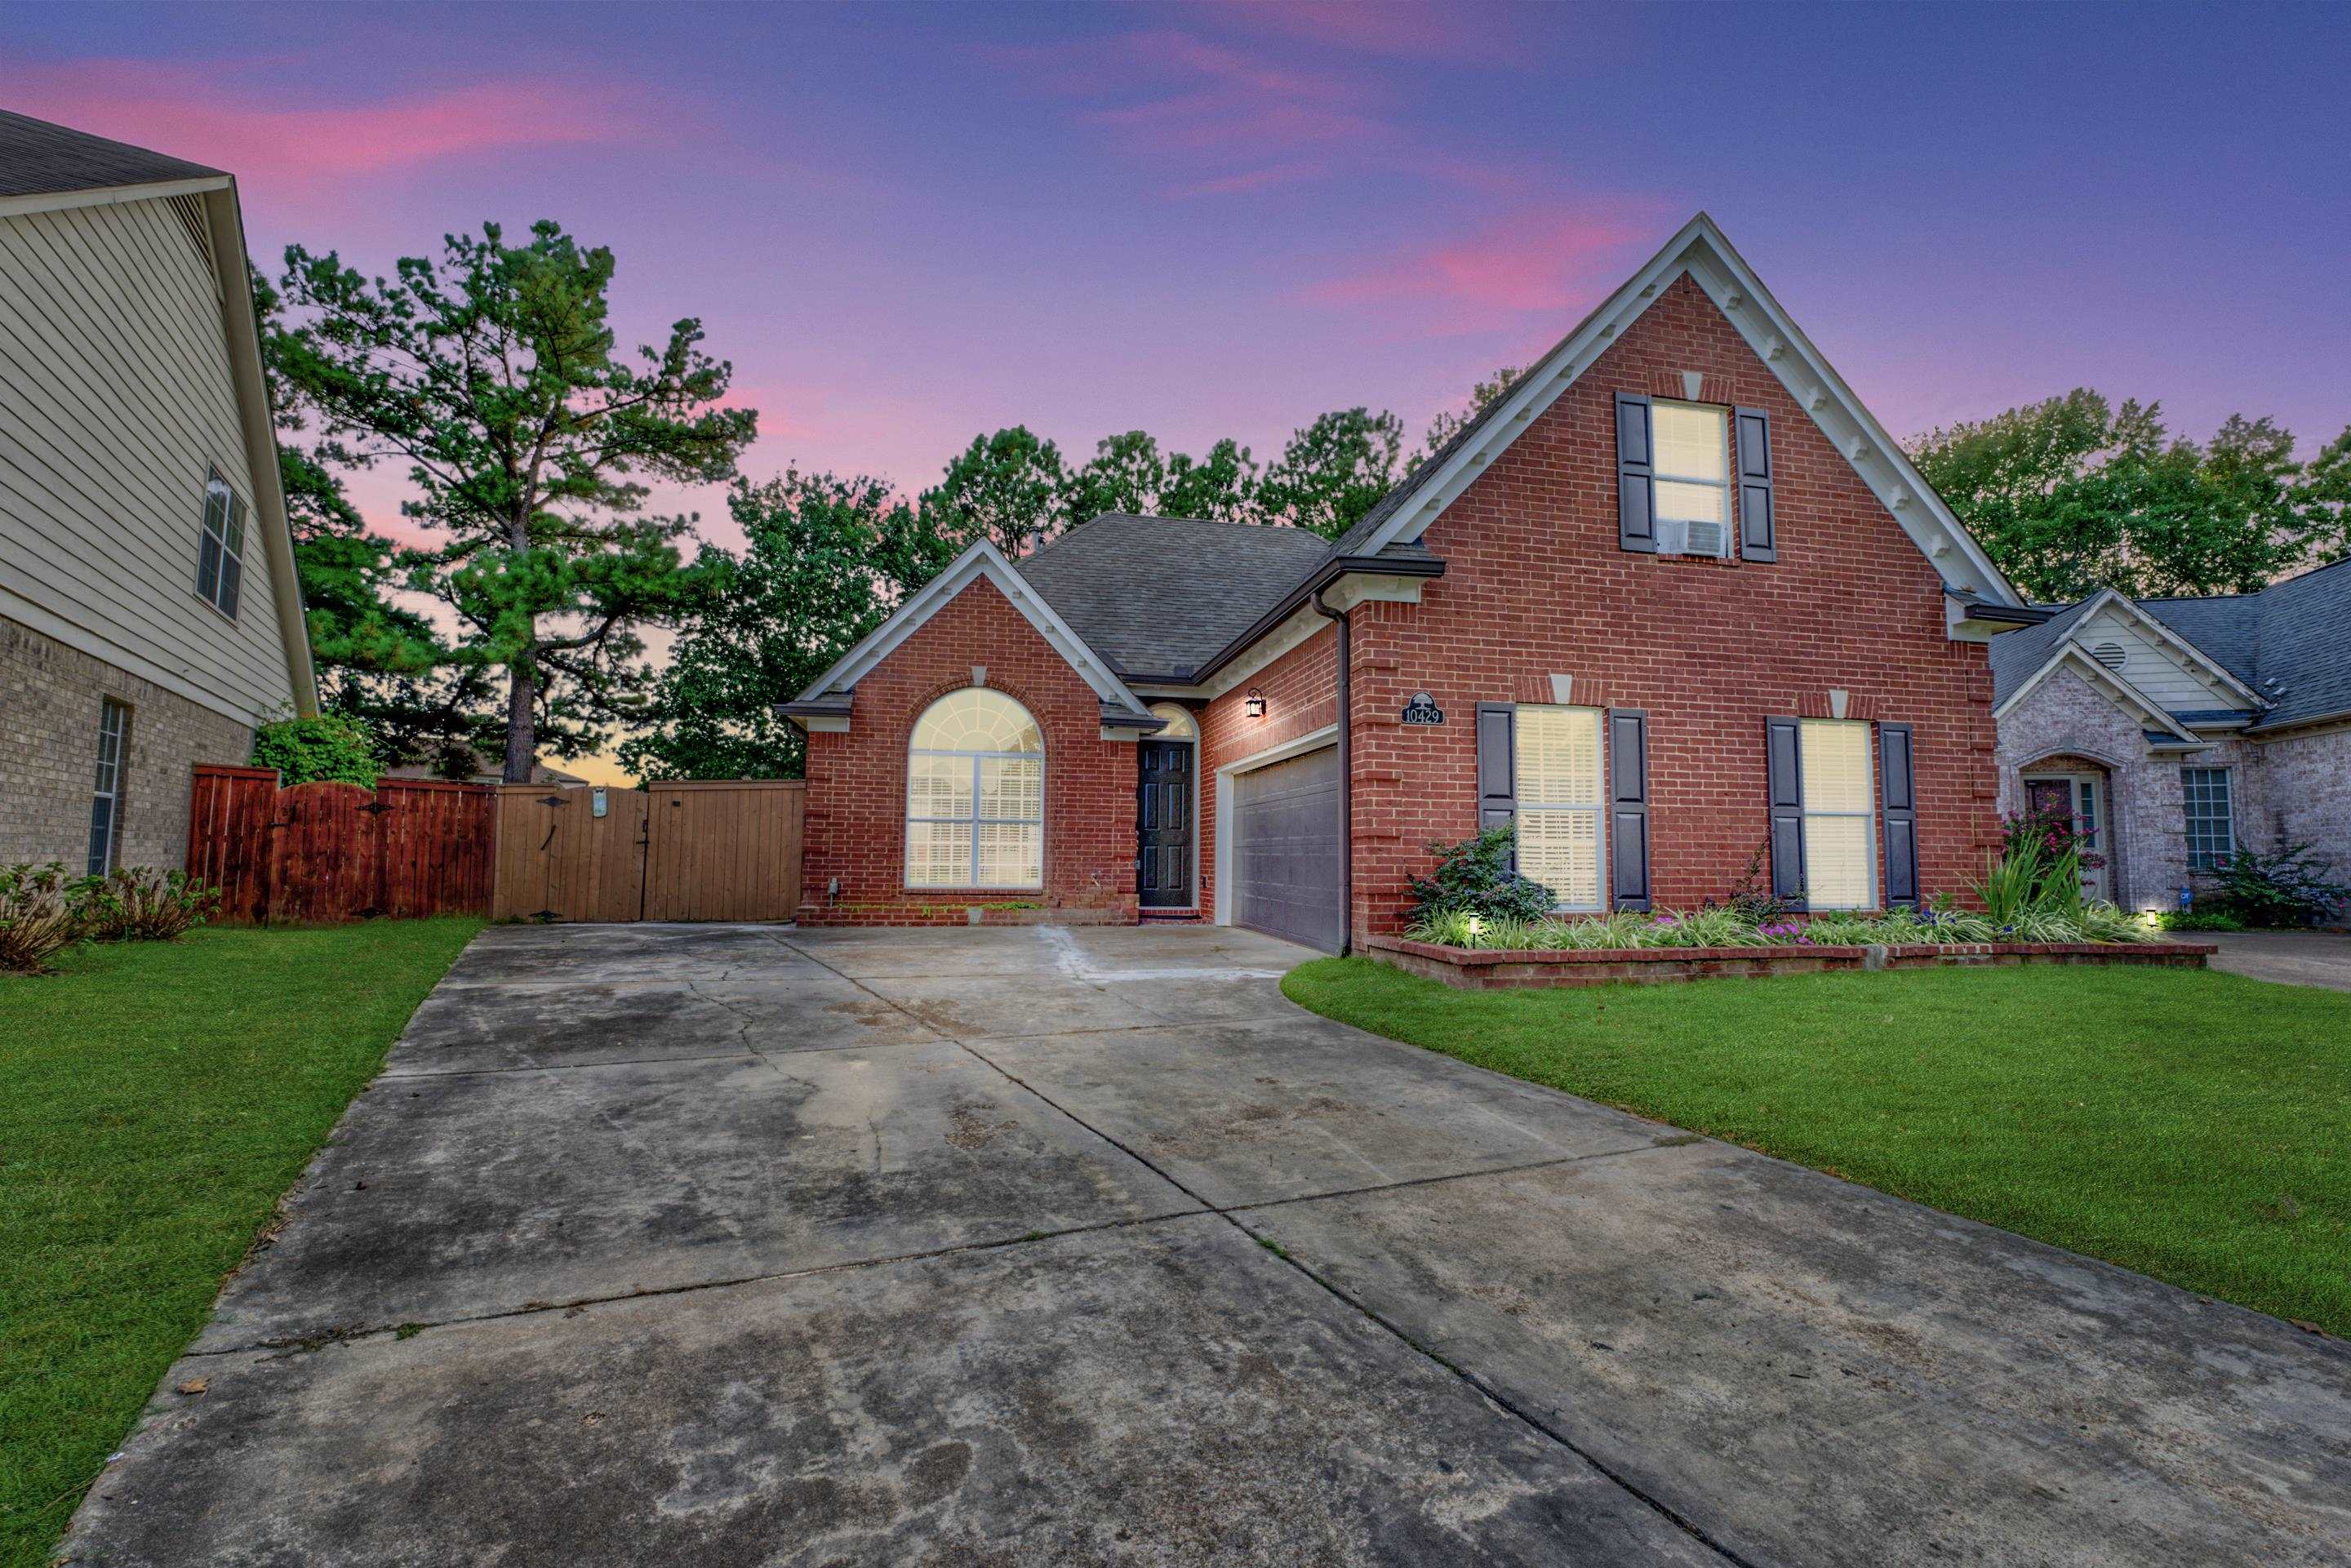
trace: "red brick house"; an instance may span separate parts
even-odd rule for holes
[[[1705,215],[1701,214],[1509,391],[1335,543],[1292,528],[1115,516],[1092,520],[1019,562],[977,545],[783,711],[809,732],[804,920],[813,923],[1128,922],[1162,916],[1242,924],[1331,949],[1404,923],[1407,878],[1433,864],[1430,844],[1514,821],[1520,871],[1552,887],[1562,910],[1687,906],[1728,894],[1760,847],[1773,885],[1820,908],[1900,904],[1976,878],[1998,836],[1990,638],[2039,621]]]

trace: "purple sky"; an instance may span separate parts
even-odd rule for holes
[[[2163,402],[2175,429],[2201,437],[2231,411],[2279,415],[2311,450],[2351,423],[2350,8],[1440,6],[957,5],[943,6],[11,6],[0,10],[0,104],[236,172],[255,255],[267,267],[292,238],[379,269],[451,228],[550,216],[617,252],[623,334],[643,340],[678,315],[699,314],[766,432],[744,466],[762,477],[792,460],[923,486],[972,434],[1023,421],[1081,456],[1104,434],[1139,426],[1195,452],[1229,433],[1266,457],[1318,410],[1365,402],[1420,425],[1490,368],[1539,352],[1698,207],[1708,210],[1886,425],[1900,435],[2084,385]]]

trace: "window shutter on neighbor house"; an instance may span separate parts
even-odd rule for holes
[[[1618,455],[1620,548],[1650,554],[1656,551],[1654,512],[1654,456],[1652,436],[1651,400],[1646,396],[1619,392],[1615,399]]]
[[[1764,411],[1740,407],[1734,412],[1735,446],[1740,490],[1740,552],[1744,560],[1776,562],[1776,550],[1769,416]]]
[[[1483,704],[1477,707],[1476,730],[1479,809],[1478,824],[1480,831],[1515,823],[1514,710],[1510,705]]]
[[[1770,832],[1769,844],[1772,896],[1791,900],[1801,909],[1804,871],[1803,822],[1801,780],[1799,720],[1792,716],[1767,718],[1767,762]]]
[[[1651,908],[1650,861],[1646,713],[1640,710],[1611,710],[1609,716],[1608,758],[1610,786],[1613,904],[1618,909],[1646,910]]]
[[[1878,727],[1883,802],[1885,901],[1888,906],[1917,905],[1919,901],[1912,727],[1907,724],[1881,723]]]

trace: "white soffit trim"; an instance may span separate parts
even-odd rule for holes
[[[229,189],[232,177],[224,173],[176,180],[52,193],[35,193],[0,197],[0,216],[119,204]]]
[[[2174,719],[2163,706],[2116,674],[2098,663],[2080,645],[2063,640],[2053,655],[1993,713],[1996,721],[2010,713],[2059,667],[2070,667],[2109,701],[2137,712],[2133,716],[2144,728],[2160,728],[2178,737],[2182,744],[2199,745],[2206,744]]]
[[[1685,272],[1692,277],[1877,497],[1949,586],[2003,605],[2022,606],[2022,598],[1886,432],[1753,274],[1708,215],[1700,212],[1553,350],[1521,377],[1479,440],[1462,446],[1430,479],[1412,503],[1399,508],[1356,553],[1371,555],[1391,543],[1416,538],[1486,465],[1576,381],[1597,357]]]
[[[991,582],[1101,698],[1138,715],[1148,713],[1144,705],[1023,578],[991,540],[979,539],[799,695],[799,701],[811,701],[829,690],[848,689],[974,581],[985,578]]]
[[[2192,664],[2197,673],[2245,698],[2246,704],[2257,713],[2272,704],[2158,618],[2114,589],[2104,589],[2068,629],[2066,639],[2080,642],[2084,628],[2105,609],[2114,609],[2140,627],[2154,641],[2182,662]]]

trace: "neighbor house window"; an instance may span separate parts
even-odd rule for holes
[[[88,875],[105,875],[114,867],[119,852],[129,716],[128,706],[111,699],[102,699],[99,730],[96,778],[86,864]]]
[[[1656,518],[1728,525],[1729,476],[1727,411],[1720,407],[1654,400],[1652,405]]]
[[[1517,869],[1521,874],[1551,889],[1555,908],[1575,911],[1603,910],[1604,842],[1601,715],[1598,709],[1520,705],[1514,715]]]
[[[1042,888],[1043,760],[1040,729],[1026,709],[1012,698],[986,687],[969,687],[942,697],[926,709],[914,727],[909,750],[906,880],[910,887],[1033,891]]]
[[[242,553],[246,532],[246,507],[215,469],[208,474],[204,495],[197,587],[199,597],[233,620],[236,614],[241,593]]]
[[[2212,870],[2225,863],[2234,851],[2230,769],[2193,767],[2182,770],[2189,863],[2192,870]]]
[[[1800,767],[1803,824],[1804,890],[1809,908],[1815,910],[1870,908],[1876,903],[1874,789],[1869,725],[1865,722],[1805,719],[1801,724]]]

